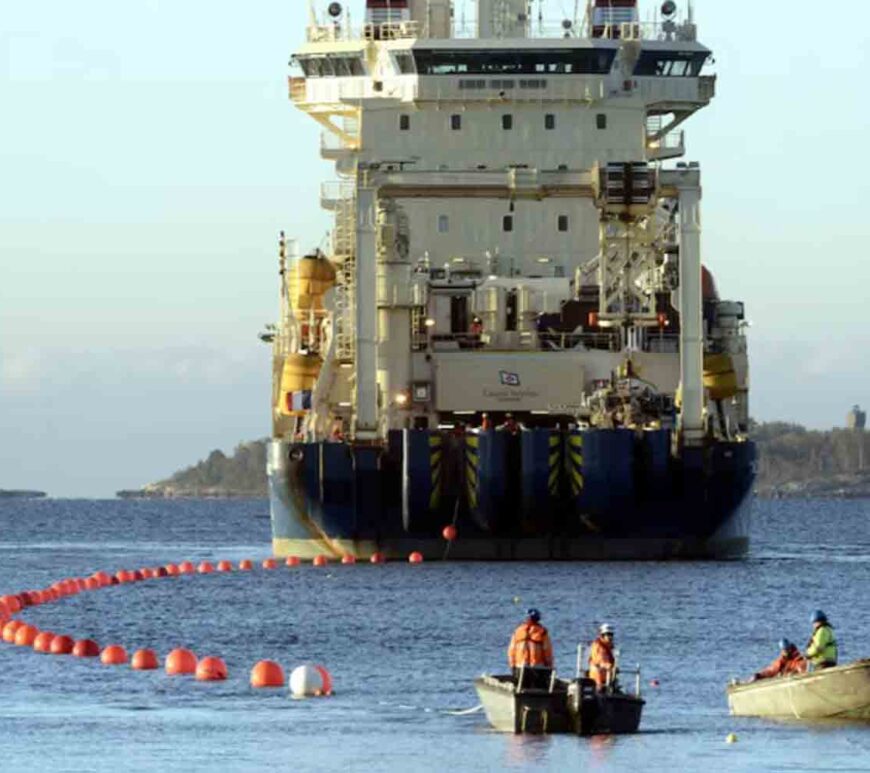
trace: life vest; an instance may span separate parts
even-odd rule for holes
[[[547,629],[541,625],[527,620],[516,629],[511,639],[508,652],[509,665],[513,668],[525,667],[552,667],[553,661],[552,648]]]
[[[826,624],[821,626],[814,632],[807,650],[807,655],[814,665],[832,664],[836,665],[838,661],[838,646],[831,626]]]
[[[589,670],[590,676],[596,683],[600,687],[606,685],[615,664],[612,642],[608,642],[600,637],[592,643],[589,658]]]

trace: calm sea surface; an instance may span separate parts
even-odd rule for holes
[[[870,502],[759,502],[756,506],[751,558],[740,563],[576,564],[447,564],[310,567],[168,579],[102,589],[29,610],[23,617],[41,628],[135,648],[154,647],[163,655],[177,645],[225,658],[231,672],[228,682],[213,684],[39,654],[0,643],[0,771],[233,770],[496,770],[505,769],[677,771],[870,770],[870,727],[842,724],[820,726],[729,718],[723,689],[731,676],[749,674],[775,657],[777,640],[784,635],[805,643],[812,609],[825,608],[835,625],[845,661],[870,655]],[[189,560],[263,558],[270,552],[268,510],[266,502],[58,501],[0,502],[0,594],[42,587],[64,577]],[[558,668],[573,672],[576,641],[590,638],[599,621],[613,622],[625,664],[642,663],[647,702],[640,735],[610,739],[524,738],[493,733],[481,713],[458,716],[448,713],[477,705],[471,679],[485,671],[503,670],[508,636],[531,604],[541,609],[554,640]],[[294,701],[283,691],[253,691],[247,686],[250,667],[264,657],[290,666],[311,660],[327,665],[334,677],[336,695],[330,699]],[[738,734],[738,744],[724,743],[730,732]]]

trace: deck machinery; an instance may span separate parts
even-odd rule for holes
[[[748,438],[748,369],[743,304],[720,299],[712,276],[702,264],[700,166],[685,161],[684,121],[713,100],[717,78],[707,73],[711,52],[698,42],[692,11],[665,1],[649,23],[641,20],[636,0],[593,0],[580,16],[550,25],[528,0],[478,0],[472,22],[448,0],[367,0],[360,27],[357,10],[335,2],[312,8],[306,42],[292,57],[291,102],[323,127],[321,155],[335,162],[337,180],[323,184],[320,204],[335,215],[330,245],[303,255],[281,234],[281,318],[266,337],[273,345],[273,436],[268,460],[274,549],[276,555],[405,556],[412,550],[450,559],[634,559],[738,557],[747,551],[749,501],[755,473],[755,446]],[[447,544],[441,534],[449,524],[459,537]]]

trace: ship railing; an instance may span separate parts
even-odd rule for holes
[[[328,43],[360,40],[381,41],[422,38],[429,37],[425,25],[417,21],[398,21],[379,23],[368,23],[361,26],[355,26],[339,23],[308,25],[305,39],[310,43]],[[693,40],[697,37],[694,25],[669,22],[632,22],[600,26],[594,29],[595,36],[608,39],[639,40]],[[570,21],[570,26],[566,27],[565,20],[546,19],[529,22],[522,36],[529,38],[586,38],[590,33],[578,20]],[[478,38],[478,27],[476,19],[453,21],[452,38]]]
[[[306,35],[307,43],[324,43],[363,40],[372,41],[378,40],[382,41],[419,38],[423,35],[423,28],[419,21],[400,21],[398,22],[368,23],[358,27],[337,23],[322,25],[311,25],[307,28]]]

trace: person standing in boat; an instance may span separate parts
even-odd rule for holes
[[[825,613],[821,610],[816,610],[813,614],[811,620],[813,627],[813,633],[808,644],[806,655],[814,670],[818,670],[836,666],[838,661],[838,647],[832,627],[829,622]]]
[[[547,687],[551,676],[554,663],[552,646],[549,634],[546,628],[540,624],[541,614],[537,609],[532,608],[527,611],[527,619],[516,629],[511,638],[508,650],[508,659],[514,678],[518,684],[521,677],[523,678],[523,687]]]
[[[603,691],[615,681],[616,671],[616,666],[614,650],[614,631],[612,626],[608,624],[602,624],[599,628],[599,636],[591,645],[589,657],[589,677],[594,680],[599,691]]]
[[[780,656],[768,666],[755,674],[752,681],[756,681],[775,677],[806,673],[807,669],[807,662],[796,645],[784,638],[779,642]]]

